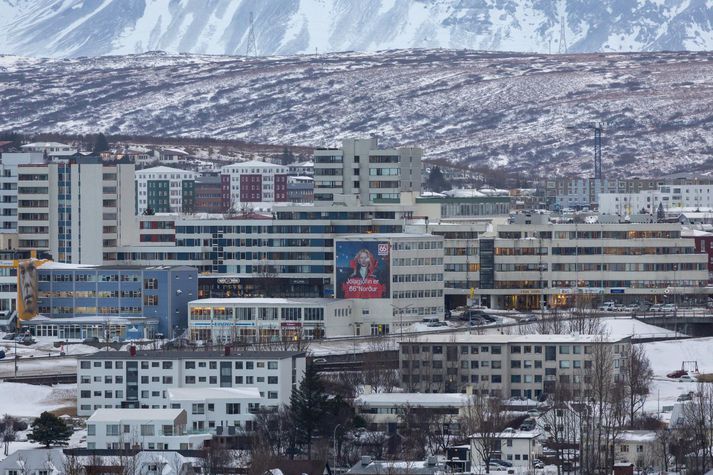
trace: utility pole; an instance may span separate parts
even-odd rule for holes
[[[253,13],[252,10],[249,14],[249,26],[247,42],[246,51],[246,57],[257,57],[258,55],[254,31],[254,22]]]

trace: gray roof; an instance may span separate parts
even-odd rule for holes
[[[195,350],[169,350],[137,351],[136,356],[132,357],[128,351],[100,351],[79,357],[79,359],[88,360],[128,360],[132,359],[141,360],[147,359],[158,360],[201,359],[283,359],[295,357],[305,356],[305,352],[291,351],[241,351],[233,349],[229,356],[225,356],[223,351],[208,351],[197,349]]]
[[[55,468],[59,473],[64,473],[65,457],[61,448],[52,448],[48,449],[42,448],[33,448],[31,449],[21,449],[12,453],[6,458],[0,461],[0,473],[6,473],[6,470],[16,470],[20,473],[34,473],[38,470],[48,470],[48,473],[53,473]],[[23,471],[23,464],[25,469]]]

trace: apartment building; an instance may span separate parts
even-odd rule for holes
[[[235,435],[242,432],[254,430],[253,418],[262,408],[264,400],[257,387],[233,388],[184,388],[171,388],[167,392],[170,408],[184,410],[187,415],[187,427],[192,431],[201,432],[205,431],[214,435],[225,436]]]
[[[269,208],[271,203],[288,201],[287,192],[287,180],[289,169],[285,166],[254,160],[244,162],[238,162],[221,168],[221,173],[230,176],[230,185],[231,205],[237,211],[243,206],[249,206],[255,208]]]
[[[116,259],[115,251],[118,246],[137,242],[137,228],[134,222],[134,164],[119,162],[102,163],[99,157],[82,156],[55,163],[18,165],[18,187],[17,191],[18,209],[18,249],[48,251],[56,261],[81,264],[101,264],[106,260]]]
[[[641,213],[655,214],[661,205],[665,211],[672,209],[681,209],[686,208],[690,210],[703,209],[709,209],[713,207],[713,183],[702,182],[691,184],[661,184],[654,189],[625,193],[604,193],[600,195],[600,213],[615,214],[623,216]]]
[[[65,158],[71,156],[73,156],[79,152],[77,147],[57,142],[33,142],[35,143],[30,143],[20,146],[21,152],[38,153],[45,155],[49,158],[55,157],[60,158]]]
[[[18,207],[17,198],[18,194],[17,190],[18,186],[18,166],[23,165],[42,165],[45,161],[43,152],[31,152],[3,152],[0,156],[0,233],[8,235],[8,241],[3,248],[12,249],[17,248],[17,211]]]
[[[471,395],[460,393],[445,394],[411,393],[369,393],[358,396],[354,401],[356,413],[366,420],[371,430],[384,431],[394,433],[399,425],[403,424],[403,418],[405,407],[417,413],[421,411],[426,414],[439,414],[444,425],[444,431],[454,429],[452,433],[457,433],[457,426],[462,417],[467,416],[467,409],[472,403]]]
[[[37,336],[58,336],[62,338],[84,338],[96,336],[102,339],[126,338],[127,327],[122,325],[102,324],[107,317],[124,317],[133,319],[132,323],[141,336],[150,336],[154,333],[146,331],[152,320],[159,324],[154,330],[168,337],[174,337],[187,328],[187,303],[196,298],[198,293],[198,274],[195,268],[180,266],[90,266],[47,263],[38,268],[37,274],[38,302],[39,313],[54,319],[90,318],[94,321],[96,334],[82,330],[78,320],[75,325],[61,325],[57,322],[44,322],[42,326],[31,326]]]
[[[218,175],[205,175],[197,178],[192,182],[184,182],[184,197],[193,198],[191,202],[184,198],[183,208],[183,212],[188,213],[214,213],[218,214],[228,212],[231,207],[230,184],[230,176],[223,174]]]
[[[136,188],[136,214],[144,214],[148,209],[155,213],[179,213],[184,212],[184,207],[193,205],[193,193],[186,193],[192,191],[192,186],[183,186],[187,182],[194,182],[198,176],[197,172],[164,166],[159,166],[135,171]]]
[[[399,203],[400,193],[410,191],[419,192],[421,188],[421,164],[422,150],[417,148],[379,149],[377,138],[369,139],[346,139],[342,141],[342,147],[338,149],[316,149],[313,156],[314,166],[314,199],[318,202],[343,202],[366,205],[377,203]]]
[[[630,344],[627,338],[590,335],[492,335],[452,334],[447,336],[427,335],[399,343],[402,385],[410,391],[447,393],[460,392],[486,393],[503,397],[523,397],[537,400],[543,393],[552,394],[557,384],[572,385],[574,395],[587,388],[594,355],[606,350],[611,356],[615,378],[620,370],[620,359]]]
[[[78,384],[77,415],[88,416],[101,407],[108,409],[131,408],[166,409],[171,405],[169,392],[178,388],[257,388],[265,406],[271,408],[288,405],[292,389],[300,383],[305,371],[305,354],[301,352],[285,351],[246,351],[240,352],[222,351],[102,351],[89,355],[79,357],[77,370]]]
[[[182,409],[98,409],[87,419],[87,449],[139,450],[143,449],[154,450],[200,450],[213,437],[207,433],[196,433],[188,430],[188,419],[187,412]]]

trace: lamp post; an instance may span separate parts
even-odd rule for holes
[[[403,339],[403,311],[414,306],[414,304],[410,304],[403,306],[398,306],[392,303],[390,304],[396,311],[397,309],[399,317],[400,333],[400,338]]]
[[[334,465],[333,470],[336,470],[337,462],[337,452],[336,433],[338,428],[341,427],[341,424],[337,424],[334,429],[333,434],[333,446],[334,452],[333,459]]]

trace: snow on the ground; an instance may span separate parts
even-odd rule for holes
[[[44,411],[50,411],[64,407],[76,405],[76,384],[67,384],[51,386],[33,385],[21,383],[0,382],[0,413],[20,417],[37,417]]]
[[[645,337],[650,336],[660,337],[671,336],[682,336],[682,334],[653,325],[645,323],[630,317],[606,317],[601,319],[611,336],[620,336],[624,337],[629,336]]]
[[[9,443],[9,455],[19,450],[42,447],[38,443],[27,441],[27,433],[31,431],[29,429],[26,431],[20,432],[16,434],[18,440]],[[74,432],[71,436],[68,442],[68,448],[82,447],[86,447],[86,437],[87,433],[86,429],[81,429]],[[3,451],[0,451],[0,462],[5,458]],[[29,424],[32,421],[28,421]]]
[[[693,382],[680,382],[667,378],[666,374],[681,369],[683,361],[697,361],[700,373],[713,373],[713,360],[709,357],[713,351],[713,337],[680,340],[662,341],[642,344],[651,365],[654,375],[653,387],[644,407],[645,411],[655,413],[662,410],[664,406],[670,406],[674,405],[678,396],[691,391],[696,391],[697,383]]]

